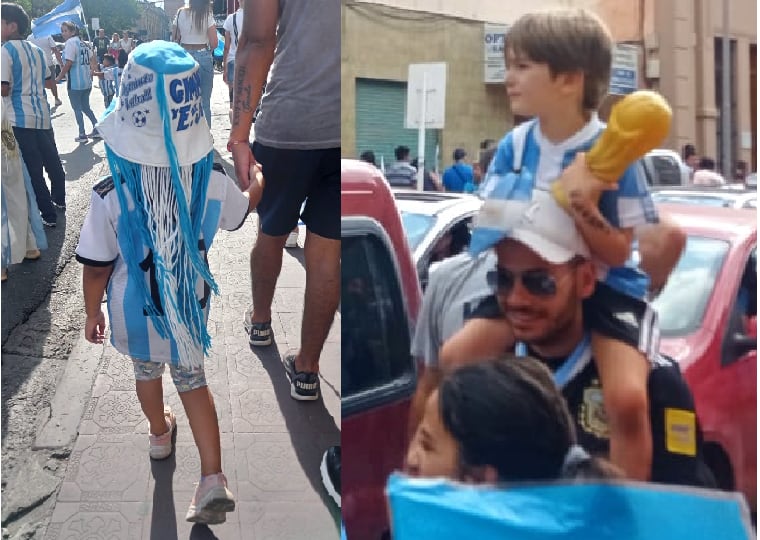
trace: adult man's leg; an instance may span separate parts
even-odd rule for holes
[[[319,398],[319,359],[340,299],[340,159],[339,148],[314,151],[313,155],[317,158],[310,175],[309,190],[302,216],[307,228],[305,251],[306,281],[303,316],[301,326],[301,348],[295,356],[285,356],[284,364],[291,378],[291,397],[298,400],[314,400]]]
[[[283,250],[287,234],[280,236],[271,236],[260,230],[250,256],[250,263],[252,290],[253,310],[251,317],[252,324],[271,322],[271,307],[275,289],[282,265]]]
[[[13,130],[21,152],[22,157],[29,173],[38,206],[44,223],[49,226],[55,226],[57,219],[57,215],[52,203],[51,196],[45,181],[43,174],[43,159],[36,132],[37,130],[26,128],[20,128],[14,127]]]
[[[318,372],[320,355],[334,318],[340,298],[340,251],[341,241],[323,237],[307,229],[306,238],[304,247],[305,255],[306,283],[304,301],[304,309],[301,330],[301,348],[295,360],[296,372]]]
[[[65,209],[65,174],[55,140],[53,128],[46,130],[39,130],[37,137],[43,164],[49,178],[51,187],[50,191],[53,204]]]
[[[254,346],[266,346],[272,343],[271,322],[271,307],[277,280],[281,271],[283,250],[288,234],[298,222],[301,205],[308,194],[309,180],[318,161],[317,151],[286,150],[269,147],[256,142],[252,148],[253,154],[262,165],[266,179],[266,183],[262,199],[257,208],[259,219],[259,232],[250,256],[253,309],[251,313],[246,315],[246,325],[250,333],[250,344]]]

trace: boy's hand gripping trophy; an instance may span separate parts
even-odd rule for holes
[[[656,92],[641,90],[628,95],[614,105],[606,129],[586,155],[586,166],[593,175],[604,183],[616,184],[629,165],[660,144],[666,136],[670,128],[672,113],[670,107],[662,96]],[[558,204],[567,210],[569,206],[569,201],[561,182],[553,182],[552,193]]]

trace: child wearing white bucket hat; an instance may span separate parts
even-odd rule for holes
[[[198,64],[181,46],[163,41],[154,41],[135,48],[121,76],[120,93],[97,126],[104,139],[111,176],[95,185],[76,251],[77,260],[85,265],[83,283],[86,313],[85,337],[93,343],[104,342],[105,318],[99,304],[107,287],[112,346],[133,360],[138,398],[150,424],[150,458],[163,459],[172,454],[176,417],[163,403],[162,374],[167,363],[191,425],[193,436],[200,453],[201,478],[186,517],[188,521],[212,524],[225,522],[226,512],[234,510],[235,502],[222,472],[219,430],[213,399],[206,382],[202,363],[210,345],[207,321],[210,291],[218,291],[205,257],[218,229],[236,230],[262,197],[263,183],[260,168],[251,172],[257,179],[245,193],[213,165],[212,138],[202,110]]]

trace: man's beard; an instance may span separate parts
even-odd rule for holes
[[[573,283],[572,288],[568,292],[564,303],[556,318],[551,321],[549,315],[544,309],[520,308],[510,308],[506,305],[501,306],[506,313],[524,313],[549,322],[539,336],[520,336],[518,330],[513,327],[516,341],[525,341],[528,345],[537,347],[548,346],[556,346],[568,338],[575,323],[581,300],[577,294],[577,286]]]

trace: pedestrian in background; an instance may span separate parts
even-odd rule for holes
[[[444,189],[438,174],[433,171],[424,168],[423,173],[423,191],[444,191]],[[416,158],[410,162],[411,166],[418,170],[419,159]]]
[[[443,178],[443,185],[446,191],[464,193],[470,193],[474,191],[474,176],[472,166],[464,162],[467,155],[465,150],[461,148],[457,148],[453,153],[453,157],[454,163],[444,171]]]
[[[23,7],[13,3],[3,3],[1,7],[2,13],[2,60],[0,64],[3,100],[6,106],[3,116],[10,122],[24,161],[29,173],[44,225],[54,227],[58,221],[55,207],[65,209],[65,175],[57,148],[52,127],[50,111],[43,88],[52,88],[54,82],[43,51],[34,44],[22,39],[29,27],[29,18]],[[50,183],[49,191],[43,173],[43,167],[47,172]]]
[[[178,93],[190,81],[199,79],[199,65],[181,46],[158,40],[134,49],[123,74],[134,84],[125,85],[115,108],[98,124],[106,143],[106,154],[112,175],[95,185],[76,251],[77,260],[83,264],[83,288],[86,313],[85,338],[92,343],[103,343],[106,321],[100,305],[106,288],[111,327],[111,344],[120,352],[131,357],[134,368],[137,396],[149,423],[149,456],[153,459],[166,459],[173,451],[172,435],[176,427],[176,417],[163,400],[162,374],[169,363],[171,375],[185,409],[200,457],[201,477],[187,513],[187,521],[211,524],[222,523],[236,505],[222,470],[219,428],[213,397],[207,386],[203,364],[211,342],[207,326],[210,292],[218,290],[205,256],[218,229],[237,230],[261,198],[263,186],[259,168],[246,193],[241,193],[231,180],[213,168],[213,139],[200,111],[201,96],[194,92]],[[136,110],[127,105],[133,96],[147,97]],[[198,114],[172,115],[179,107],[198,110]],[[134,211],[135,201],[140,201],[141,212]]]
[[[102,27],[98,31],[98,36],[94,39],[93,44],[97,57],[98,64],[102,64],[103,62],[104,55],[108,53],[109,41],[105,35],[105,31]]]
[[[416,187],[416,180],[417,170],[410,162],[410,149],[406,146],[400,145],[394,151],[396,161],[386,168],[385,176],[390,185],[396,187]]]
[[[108,49],[108,54],[112,55],[114,58],[118,58],[119,52],[121,48],[119,38],[119,34],[115,32],[112,36]]]
[[[61,72],[56,79],[56,83],[67,76],[68,94],[79,130],[79,134],[75,142],[87,142],[88,138],[101,138],[96,128],[97,120],[90,106],[90,97],[92,86],[92,73],[97,68],[93,52],[89,46],[81,41],[79,34],[79,29],[73,22],[64,22],[61,26],[61,34],[66,41],[63,54],[64,64]],[[93,130],[87,135],[85,131],[84,115],[92,122]]]
[[[123,50],[128,54],[132,51],[134,47],[134,43],[128,31],[124,30],[122,34],[122,38],[119,41],[119,47]]]
[[[371,164],[376,167],[377,167],[375,156],[374,152],[370,150],[366,151],[364,151],[360,156],[360,160]]]
[[[214,70],[212,52],[218,45],[218,37],[214,19],[211,10],[210,0],[189,0],[189,6],[179,8],[173,23],[173,41],[179,43],[190,53],[200,66],[200,85],[203,110],[207,123],[211,127],[211,109],[210,102],[213,85]]]
[[[243,18],[243,9],[240,5],[237,10],[226,18],[223,27],[225,32],[224,39],[223,68],[223,81],[228,85],[229,91],[230,110],[229,114],[231,123],[232,117],[233,91],[234,83],[234,66],[239,37],[242,28]]]
[[[6,281],[8,276],[7,271],[10,265],[20,263],[24,260],[35,260],[41,257],[40,249],[47,249],[47,243],[28,171],[21,157],[11,125],[5,112],[5,102],[3,102],[2,125],[2,158],[0,162],[2,166],[2,172],[0,176],[2,183],[2,249],[0,281]]]
[[[63,62],[60,51],[58,49],[55,42],[51,36],[36,38],[31,33],[26,39],[41,48],[47,60],[47,65],[53,77],[57,76],[56,75],[54,55],[57,60],[59,65],[63,67]],[[51,85],[53,86],[49,89],[53,95],[55,108],[63,104],[59,97],[57,87],[57,85]]]
[[[110,106],[111,102],[117,91],[117,82],[119,79],[119,69],[115,64],[114,58],[107,53],[103,58],[102,65],[99,71],[92,73],[99,78],[99,86],[104,99],[104,104],[107,109]]]

